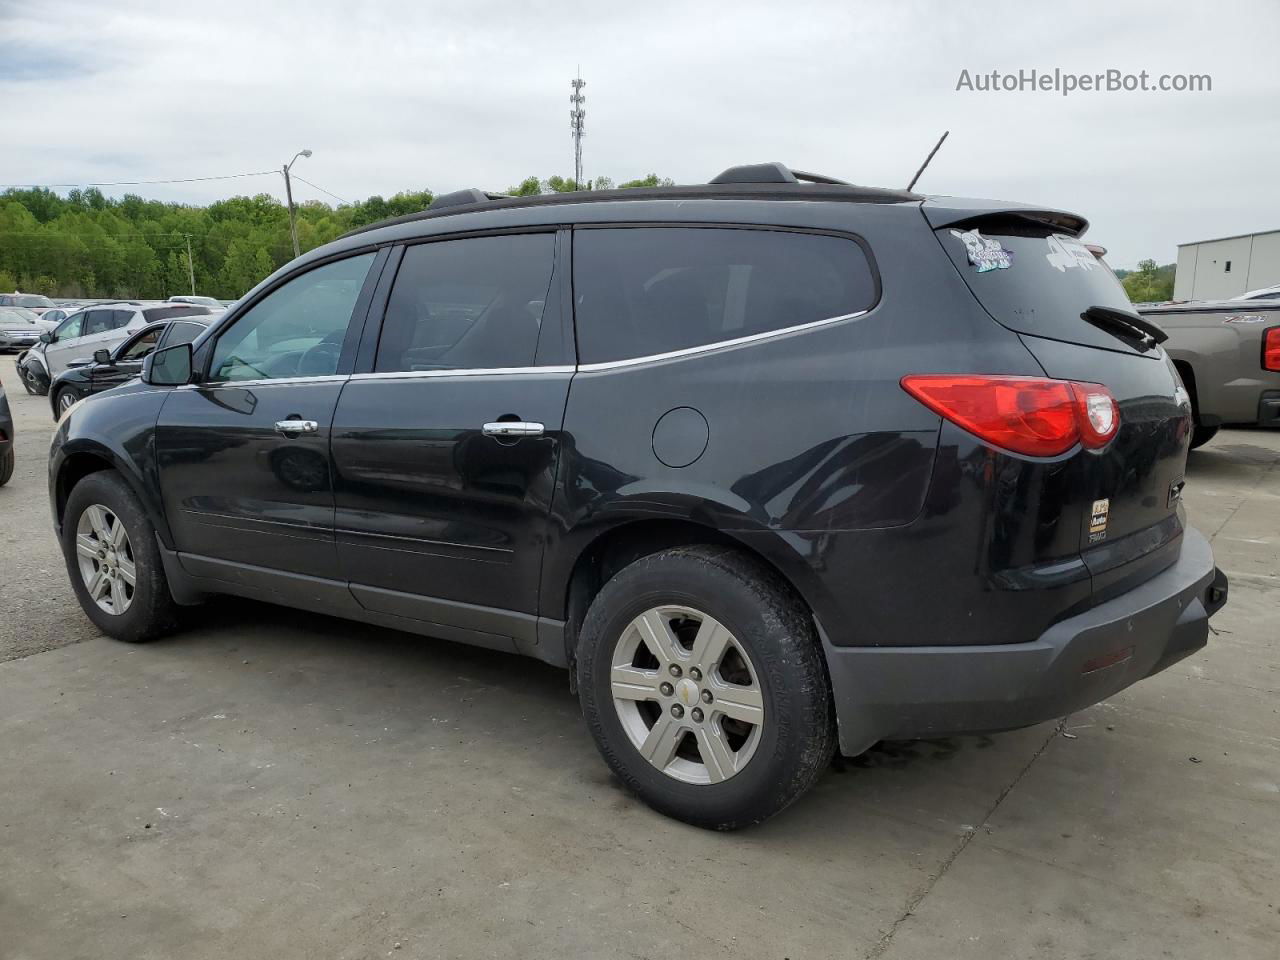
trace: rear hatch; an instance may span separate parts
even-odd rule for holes
[[[1120,430],[1110,443],[1100,450],[1081,450],[1074,456],[1072,497],[1080,509],[1079,547],[1092,575],[1095,601],[1108,598],[1152,576],[1176,561],[1182,528],[1180,498],[1190,435],[1190,404],[1173,365],[1156,342],[1164,334],[1137,315],[1114,273],[1082,244],[1060,217],[1049,223],[1029,211],[980,214],[942,225],[933,216],[936,236],[978,300],[997,322],[1016,332],[1050,378],[1102,384],[1115,396],[1120,412]]]

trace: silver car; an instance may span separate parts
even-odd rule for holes
[[[14,307],[0,306],[0,350],[24,350],[34,345],[39,339],[41,334],[56,326],[56,322],[44,322],[34,310],[23,307]]]

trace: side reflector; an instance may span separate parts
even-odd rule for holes
[[[909,375],[901,379],[902,388],[935,412],[992,445],[1023,455],[1045,457],[1061,455],[1079,444],[1094,449],[1107,445],[1119,429],[1119,409],[1111,393],[1102,385],[1040,378],[972,375]]]

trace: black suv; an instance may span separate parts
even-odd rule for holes
[[[153,352],[138,381],[85,400],[63,415],[51,449],[49,493],[74,589],[93,623],[121,640],[147,640],[172,627],[178,607],[225,592],[529,656],[569,669],[590,728],[613,772],[657,810],[700,825],[726,829],[759,821],[785,807],[817,779],[837,747],[854,756],[878,740],[1017,728],[1089,705],[1199,649],[1227,588],[1204,537],[1186,524],[1180,503],[1191,407],[1153,327],[1134,312],[1117,281],[1079,240],[1087,222],[1067,212],[864,188],[766,163],[730,169],[706,185],[505,199],[470,190],[439,197],[428,211],[360,230],[288,264],[241,300],[194,342]]]

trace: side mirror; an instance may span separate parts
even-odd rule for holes
[[[54,343],[56,339],[54,335],[51,331],[47,331],[40,334],[39,340],[46,344]]]
[[[101,364],[105,365],[111,363],[111,351],[105,348],[100,348],[95,351],[93,355],[93,359],[96,364]]]
[[[152,353],[145,359],[141,377],[144,382],[154,385],[165,386],[175,386],[190,383],[192,373],[192,349],[189,343],[170,346]]]

